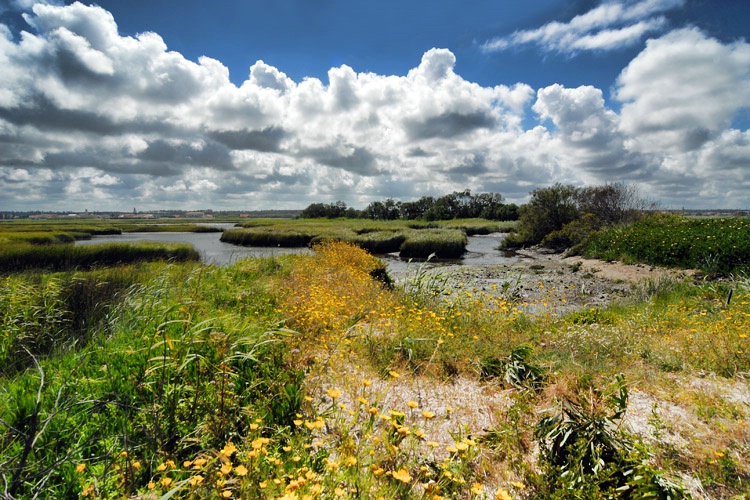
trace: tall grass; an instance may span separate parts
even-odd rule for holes
[[[42,245],[10,245],[0,248],[0,271],[4,273],[22,271],[28,269],[43,269],[51,271],[59,271],[71,269],[89,269],[94,267],[111,266],[146,261],[164,260],[171,261],[199,261],[199,254],[188,244],[143,242],[135,244],[127,244],[113,243],[79,246],[68,244]]]

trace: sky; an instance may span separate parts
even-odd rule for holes
[[[260,210],[305,208],[308,204],[341,201],[357,209],[388,198],[404,201],[462,191],[501,193],[509,203],[526,203],[531,191],[558,183],[585,186],[619,182],[636,185],[641,195],[667,209],[750,208],[750,2],[743,0],[536,0],[523,2],[499,0],[379,0],[101,0],[96,4],[74,1],[0,0],[0,211]]]

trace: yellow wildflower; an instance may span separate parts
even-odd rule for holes
[[[472,487],[471,488],[471,492],[476,495],[480,495],[482,493],[483,489],[484,488],[482,484],[478,483],[474,483]]]
[[[406,484],[410,483],[412,479],[408,472],[405,468],[402,468],[392,474],[392,477]]]
[[[235,468],[235,473],[239,476],[244,476],[248,473],[248,469],[243,465],[241,464],[236,467]]]
[[[334,400],[341,396],[341,391],[337,389],[328,389],[327,392],[330,398]]]
[[[85,463],[81,463],[76,466],[75,470],[77,473],[81,473],[85,471],[86,465]]]
[[[495,500],[513,500],[511,495],[505,490],[501,488],[496,491],[495,498]]]
[[[413,401],[408,401],[406,404],[408,407],[413,409],[418,407],[419,406],[417,402]]]

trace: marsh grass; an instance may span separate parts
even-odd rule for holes
[[[417,258],[424,259],[435,253],[438,258],[457,259],[465,252],[467,242],[466,235],[487,234],[509,229],[513,223],[500,223],[478,219],[433,222],[395,221],[382,221],[339,219],[327,221],[301,219],[278,221],[261,220],[244,222],[242,228],[226,230],[220,239],[225,242],[241,245],[298,247],[311,245],[326,240],[341,241],[354,244],[374,254],[398,253],[402,258]]]
[[[58,271],[74,269],[85,269],[159,260],[174,261],[199,261],[199,254],[188,244],[181,244],[150,242],[141,242],[136,244],[110,243],[80,246],[69,244],[31,245],[11,245],[0,247],[0,272],[6,273],[34,269],[42,269],[52,271]]]

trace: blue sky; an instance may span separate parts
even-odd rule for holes
[[[0,127],[0,210],[130,210],[138,208],[232,209],[303,208],[309,203],[341,200],[357,208],[389,196],[403,201],[460,190],[501,192],[510,202],[523,203],[532,189],[556,183],[587,185],[618,181],[637,184],[644,195],[672,208],[750,208],[750,45],[747,41],[750,3],[744,0],[474,1],[213,1],[102,0],[96,4],[24,0],[0,0]]]

